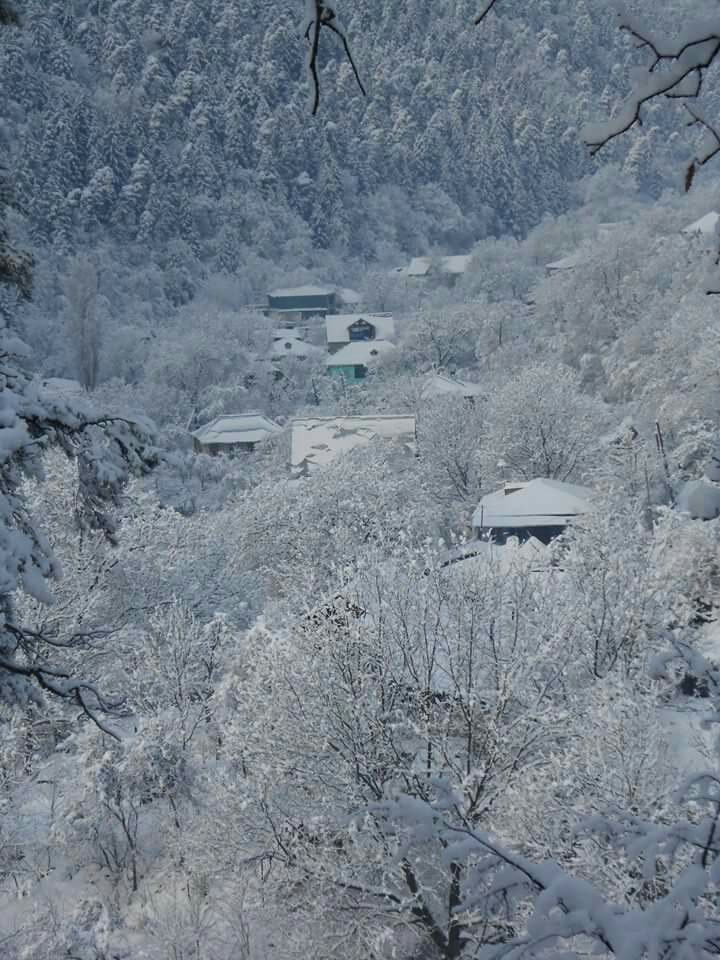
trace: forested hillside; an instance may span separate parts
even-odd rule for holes
[[[462,252],[487,233],[523,234],[547,213],[558,214],[575,202],[574,183],[594,168],[576,134],[579,125],[610,110],[624,92],[633,48],[614,27],[607,4],[565,0],[519,6],[511,2],[479,30],[472,26],[474,4],[468,0],[446,3],[361,0],[344,11],[353,51],[369,93],[362,99],[338,43],[322,39],[322,107],[316,119],[309,116],[300,10],[293,4],[252,5],[241,0],[138,2],[29,2],[22,3],[25,31],[1,41],[0,83],[12,109],[6,128],[19,131],[13,165],[34,238],[55,259],[89,246],[108,244],[128,265],[151,262],[163,271],[163,290],[171,303],[185,302],[208,272],[250,270],[256,258],[307,263],[313,247],[362,258],[439,248]],[[641,188],[653,195],[667,179],[667,127],[660,112],[618,154]]]

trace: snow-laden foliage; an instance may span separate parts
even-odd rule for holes
[[[35,630],[16,615],[16,597],[20,592],[46,605],[54,602],[49,581],[62,574],[40,518],[31,513],[23,485],[26,480],[44,481],[43,459],[47,449],[55,445],[77,464],[77,487],[73,510],[81,529],[100,530],[113,541],[117,528],[110,508],[118,502],[119,495],[131,471],[144,471],[153,460],[152,429],[146,420],[97,413],[87,401],[60,392],[26,373],[27,347],[6,328],[0,338],[1,391],[0,396],[0,470],[2,494],[0,502],[0,591],[3,611],[0,668],[1,698],[21,702],[38,693],[35,686],[72,699],[93,717],[108,704],[93,683],[68,673],[63,663],[62,648],[84,645],[88,639],[82,629],[72,632]]]

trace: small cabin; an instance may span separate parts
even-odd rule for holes
[[[553,479],[537,478],[530,481],[508,482],[500,489],[482,498],[473,516],[474,537],[481,540],[490,540],[499,544],[505,543],[509,537],[516,537],[521,544],[532,537],[546,545],[562,533],[579,516],[588,512],[593,493],[590,488]]]
[[[296,323],[302,323],[313,317],[324,317],[330,314],[340,312],[343,307],[357,308],[361,299],[360,294],[350,289],[308,284],[296,287],[275,289],[267,294],[267,305],[264,311],[265,315],[277,321],[279,325],[290,326]]]
[[[453,286],[468,270],[473,258],[473,254],[461,254],[463,255],[443,256],[439,257],[421,256],[413,258],[408,265],[390,270],[390,276],[416,281],[435,280],[443,283],[448,286]]]
[[[195,452],[216,455],[222,453],[249,452],[254,450],[257,444],[283,429],[279,425],[259,412],[253,411],[249,413],[220,416],[191,433]]]
[[[265,315],[288,324],[305,321],[314,316],[324,316],[330,313],[337,312],[338,302],[336,289],[310,285],[293,288],[277,289],[268,294],[268,302]]]

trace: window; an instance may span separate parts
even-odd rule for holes
[[[375,339],[375,327],[364,319],[360,319],[348,327],[349,337],[350,341],[365,341]]]
[[[365,377],[367,370],[364,365],[354,365],[354,375],[355,379],[361,379]]]

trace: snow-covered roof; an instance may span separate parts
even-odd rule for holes
[[[291,288],[281,288],[270,291],[268,296],[274,298],[298,297],[321,296],[328,296],[336,293],[335,288],[312,285],[310,284]]]
[[[499,528],[522,528],[536,526],[563,526],[575,517],[588,511],[593,493],[590,488],[547,478],[537,478],[524,484],[508,485],[482,498],[473,516],[473,525],[476,529]]]
[[[337,456],[359,446],[365,446],[376,438],[394,441],[414,453],[416,421],[413,415],[376,415],[372,416],[345,416],[296,419],[292,421],[291,452],[291,467],[296,474],[308,471],[310,468],[328,464]]]
[[[361,294],[349,288],[337,288],[337,293],[340,299],[344,304],[351,305],[356,305],[361,303],[363,298]]]
[[[302,339],[301,333],[294,327],[289,327],[287,328],[278,328],[273,331],[273,339],[277,340],[289,337],[293,337],[298,339]]]
[[[394,318],[390,315],[358,314],[328,314],[325,318],[327,343],[345,343],[350,342],[349,327],[358,322],[364,321],[372,325],[375,329],[376,339],[385,340],[394,336]]]
[[[295,335],[275,339],[271,349],[271,356],[274,358],[279,358],[287,356],[294,356],[304,358],[311,355],[317,355],[324,354],[324,350],[320,347],[306,342]]]
[[[280,426],[258,411],[241,414],[219,416],[209,423],[192,432],[192,436],[202,445],[221,444],[255,443],[264,440],[270,435],[281,430]]]
[[[677,504],[679,510],[690,514],[693,519],[712,520],[720,515],[720,486],[705,480],[700,479],[686,482],[680,492]]]
[[[431,257],[416,257],[411,259],[410,263],[405,269],[406,275],[415,277],[420,276],[426,276],[430,270],[431,262]]]
[[[472,259],[472,254],[448,256],[441,258],[440,268],[443,273],[458,275],[465,273]]]
[[[460,255],[444,256],[437,258],[426,256],[414,257],[407,266],[395,268],[390,271],[391,275],[411,277],[425,277],[436,267],[440,273],[451,275],[459,275],[465,273],[473,257],[472,253]]]
[[[587,253],[583,250],[577,250],[572,253],[562,258],[547,264],[545,269],[549,272],[558,272],[573,269],[583,263],[587,260]]]
[[[273,298],[294,297],[325,296],[335,294],[342,303],[353,306],[362,303],[362,295],[356,291],[348,288],[310,284],[289,288],[280,288],[270,291],[268,296]]]
[[[386,340],[372,340],[368,341],[353,341],[348,343],[336,352],[327,356],[326,363],[327,367],[358,365],[366,365],[380,356],[391,352],[396,349],[394,344]]]
[[[423,399],[447,395],[460,395],[466,398],[481,395],[482,387],[478,384],[456,379],[443,374],[434,373],[428,377],[420,393]]]
[[[681,233],[686,236],[698,235],[709,236],[715,236],[720,215],[715,211],[711,211],[689,225],[682,229]]]

